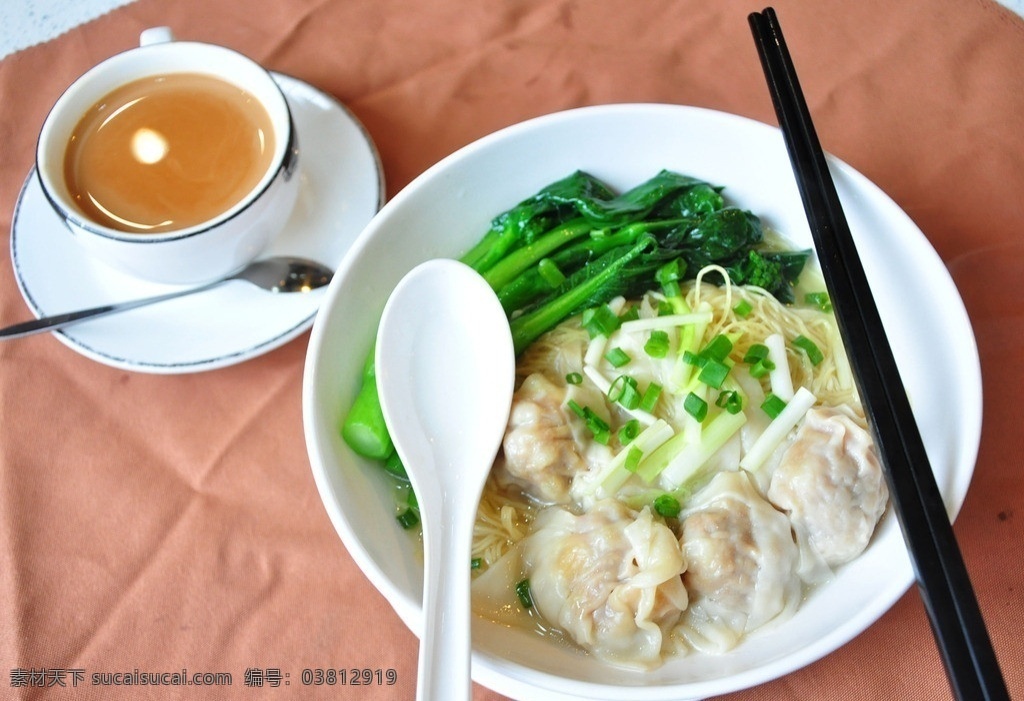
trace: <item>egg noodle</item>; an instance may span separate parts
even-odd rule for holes
[[[725,270],[717,266],[709,266],[699,272],[696,279],[682,285],[682,292],[690,309],[709,309],[712,316],[704,335],[705,340],[723,333],[735,339],[732,356],[742,358],[753,344],[760,343],[773,334],[780,334],[784,339],[793,387],[806,386],[823,405],[851,407],[858,423],[866,425],[851,371],[834,316],[816,307],[782,304],[763,288],[732,285]],[[492,475],[482,494],[474,535],[473,556],[482,570],[490,566],[530,532],[530,525],[541,506],[516,490],[503,488]],[[518,381],[538,371],[555,383],[564,384],[566,375],[581,372],[589,338],[578,316],[563,323],[534,342],[520,358],[517,365]],[[799,335],[809,339],[822,351],[823,359],[814,366],[806,355],[790,344]],[[665,297],[652,291],[636,304],[657,305]],[[716,285],[703,281],[712,272],[724,278],[724,284]],[[619,298],[610,305],[617,313],[632,304]],[[734,309],[744,301],[750,306],[748,313],[738,314]],[[670,416],[683,411],[670,404],[665,412]]]

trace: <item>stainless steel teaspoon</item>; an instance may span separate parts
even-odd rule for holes
[[[17,324],[0,329],[0,340],[18,338],[46,331],[52,331],[89,320],[148,305],[205,291],[232,280],[244,280],[266,290],[277,293],[306,292],[329,284],[334,272],[325,266],[312,260],[295,257],[279,256],[253,262],[233,275],[202,285],[155,296],[105,305],[83,310],[59,314]]]

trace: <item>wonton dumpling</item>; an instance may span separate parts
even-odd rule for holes
[[[506,483],[510,481],[538,500],[548,503],[565,503],[569,501],[569,489],[572,478],[576,473],[588,469],[580,455],[569,420],[562,408],[567,388],[557,386],[541,374],[536,373],[527,377],[514,395],[508,424],[503,442],[503,459],[497,463],[499,481]]]
[[[869,433],[845,413],[832,408],[814,408],[809,411],[773,473],[767,495],[777,507],[788,512],[801,545],[807,545],[831,567],[850,561],[863,551],[886,507],[889,492]]]
[[[681,547],[687,562],[687,571],[683,579],[692,602],[680,626],[680,632],[693,647],[704,652],[721,653],[733,648],[743,635],[773,620],[789,617],[799,604],[802,586],[796,571],[798,553],[788,519],[760,496],[744,472],[721,472],[697,494],[682,515]]]
[[[560,507],[549,507],[538,515],[533,532],[524,542],[524,556],[534,603],[543,617],[568,632],[577,643],[607,661],[638,668],[653,668],[661,664],[663,644],[688,603],[680,576],[686,567],[676,538],[669,528],[653,518],[648,508],[636,514],[616,501],[599,501],[589,512],[578,516]]]

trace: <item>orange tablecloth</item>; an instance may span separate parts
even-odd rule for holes
[[[301,429],[300,386],[308,334],[273,352],[235,367],[192,375],[158,376],[125,372],[84,359],[48,335],[0,344],[0,697],[24,699],[412,699],[418,643],[354,564],[330,525],[311,478]],[[491,3],[450,0],[140,0],[45,44],[0,61],[0,229],[5,248],[18,191],[31,165],[36,133],[49,106],[73,78],[108,55],[135,44],[142,28],[166,24],[180,37],[226,44],[339,97],[362,120],[380,149],[390,196],[438,159],[487,132],[542,113],[589,104],[642,101],[703,105],[775,123],[746,19],[751,2],[515,0]],[[778,10],[825,147],[878,183],[911,215],[946,262],[964,298],[978,339],[984,379],[985,423],[976,475],[955,529],[1012,692],[1024,697],[1023,466],[1020,398],[1024,383],[1024,204],[1024,22],[988,0],[778,1]],[[730,696],[739,699],[939,699],[951,696],[918,594],[913,590],[864,635],[817,663],[779,680]],[[92,673],[182,670],[232,674],[231,686],[137,688],[92,686]],[[302,671],[316,668],[397,670],[397,684],[303,686]],[[0,326],[27,318],[7,254],[0,261]],[[68,688],[21,685],[24,673],[45,671]],[[500,696],[477,686],[475,699]]]

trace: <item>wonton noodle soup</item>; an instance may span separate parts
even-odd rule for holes
[[[789,618],[799,606],[806,588],[826,582],[834,568],[856,557],[866,547],[889,498],[833,315],[814,305],[784,305],[760,287],[730,285],[726,271],[711,265],[683,287],[679,299],[652,291],[637,300],[615,299],[608,307],[622,322],[615,331],[591,337],[578,315],[538,339],[519,357],[517,387],[503,448],[481,500],[474,542],[474,609],[480,615],[512,625],[531,627],[578,645],[611,664],[651,670],[675,654],[727,652],[750,632]]]

